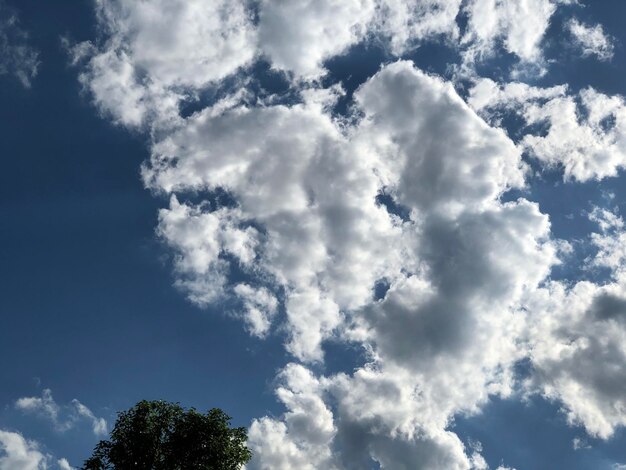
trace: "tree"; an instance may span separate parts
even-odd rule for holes
[[[83,465],[82,470],[125,470],[129,469],[146,470],[238,470],[251,459],[251,453],[245,445],[247,438],[247,428],[230,428],[230,417],[219,409],[212,409],[206,414],[202,414],[193,409],[186,410],[179,405],[162,401],[141,401],[129,410],[119,414],[109,440],[100,441],[96,446],[92,455]]]

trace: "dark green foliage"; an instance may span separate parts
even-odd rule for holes
[[[109,440],[100,442],[95,448],[92,457],[84,462],[83,470],[192,470],[238,470],[251,458],[251,453],[245,445],[247,434],[246,428],[229,428],[230,417],[218,409],[213,409],[204,415],[193,409],[186,410],[179,405],[160,401],[142,401],[129,410],[118,414],[118,418]]]

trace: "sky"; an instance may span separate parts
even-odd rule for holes
[[[253,458],[247,469],[617,470],[626,468],[626,230],[622,214],[626,203],[626,33],[623,28],[626,6],[622,0],[144,0],[72,1],[0,0],[0,371],[0,470],[78,469],[100,439],[106,439],[118,413],[143,399],[163,399],[204,411],[217,406],[232,416],[233,425],[247,427]]]

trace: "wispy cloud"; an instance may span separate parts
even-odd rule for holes
[[[39,63],[39,55],[37,51],[29,45],[28,38],[28,34],[20,25],[18,15],[16,11],[5,4],[4,0],[0,0],[0,75],[12,75],[18,79],[24,87],[28,88],[37,74]]]
[[[103,436],[107,434],[107,423],[105,419],[96,417],[90,409],[74,398],[68,405],[60,406],[54,399],[50,389],[44,389],[40,397],[27,397],[19,398],[15,403],[15,408],[27,413],[33,413],[43,417],[49,420],[57,431],[64,432],[73,428],[81,421],[86,421],[91,425],[93,433],[97,436]]]

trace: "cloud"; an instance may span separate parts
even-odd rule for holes
[[[284,469],[295,468],[310,469],[325,468],[332,469],[336,467],[332,462],[329,446],[336,432],[332,415],[321,396],[323,386],[313,374],[302,366],[291,364],[282,371],[279,378],[283,384],[277,388],[276,393],[278,397],[288,409],[280,422],[267,417],[255,420],[250,428],[249,442],[254,454],[258,455],[250,468],[261,468]]]
[[[374,0],[347,0],[340,2],[332,0],[286,2],[279,0],[261,0],[259,7],[259,46],[275,68],[293,72],[298,76],[313,78],[324,73],[323,64],[324,60],[343,53],[352,45],[362,40],[366,32],[366,26],[374,15]]]
[[[583,57],[595,56],[598,60],[607,61],[613,57],[614,49],[613,41],[604,31],[601,25],[588,26],[573,18],[566,24],[566,28],[573,38],[575,47],[580,50]]]
[[[427,40],[439,37],[447,38],[452,41],[458,38],[459,30],[456,20],[461,8],[462,0],[380,0],[378,7],[376,19],[373,29],[389,42],[389,47],[392,53],[399,56],[423,42]]]
[[[570,287],[560,282],[549,283],[547,287],[534,293],[529,308],[532,313],[532,320],[529,324],[530,354],[534,370],[533,375],[526,385],[530,391],[538,391],[551,399],[559,399],[563,404],[571,424],[582,425],[590,435],[606,440],[613,435],[617,427],[626,425],[626,403],[622,392],[626,384],[626,349],[623,344],[626,333],[626,298],[624,294],[626,283],[626,268],[623,241],[626,237],[622,220],[613,213],[595,209],[589,217],[598,223],[601,231],[590,236],[598,251],[589,264],[609,268],[611,272],[611,279],[602,286],[586,280],[579,282]]]
[[[143,169],[144,179],[155,189],[170,192],[226,190],[238,206],[205,212],[200,208],[176,202],[162,212],[160,232],[180,255],[176,266],[199,275],[192,283],[194,288],[207,286],[206,295],[214,299],[216,286],[225,285],[229,250],[219,234],[221,224],[243,228],[252,220],[259,229],[251,246],[256,264],[247,271],[285,291],[287,350],[302,361],[321,361],[324,341],[332,336],[360,342],[377,357],[367,370],[358,371],[354,377],[314,378],[309,381],[332,381],[333,402],[345,403],[345,411],[338,410],[337,435],[330,431],[333,413],[328,406],[327,440],[314,446],[293,428],[292,412],[301,417],[300,402],[278,393],[289,410],[283,420],[259,419],[250,430],[254,444],[269,468],[287,468],[317,461],[342,467],[346,462],[333,450],[337,442],[351,443],[360,433],[369,437],[358,459],[372,459],[396,469],[416,458],[433,459],[433,468],[469,468],[481,459],[467,456],[458,437],[446,429],[454,413],[475,412],[490,394],[508,394],[512,385],[511,365],[521,356],[515,345],[523,322],[519,304],[522,293],[537,286],[557,260],[549,238],[549,222],[536,205],[523,200],[504,204],[497,199],[506,189],[524,185],[524,170],[519,150],[502,131],[489,127],[459,98],[452,86],[415,69],[409,62],[399,62],[383,68],[354,94],[360,119],[351,127],[342,130],[316,102],[254,108],[239,106],[197,113],[176,131],[154,144],[151,164]],[[403,220],[376,201],[382,191],[410,212],[410,220]],[[387,397],[380,404],[366,400],[380,384],[405,398]],[[383,277],[392,285],[383,302],[374,302],[373,285]],[[362,388],[361,410],[348,405]],[[303,401],[324,404],[324,392]],[[192,300],[202,299],[202,291],[190,290]],[[358,416],[369,412],[375,415],[364,421]],[[222,282],[208,282],[221,276]],[[297,386],[288,380],[289,390]]]
[[[304,0],[289,2],[263,0],[253,5],[244,0],[207,2],[150,0],[139,2],[125,0],[101,1],[97,1],[97,16],[100,38],[95,41],[68,45],[72,62],[81,65],[80,81],[101,112],[117,123],[133,128],[157,125],[166,126],[178,121],[180,104],[187,100],[195,100],[202,89],[220,90],[224,79],[245,83],[254,64],[260,57],[265,58],[273,69],[286,72],[297,81],[316,80],[326,73],[324,62],[348,51],[352,45],[371,42],[385,44],[393,56],[399,57],[425,41],[444,37],[449,46],[462,52],[466,68],[479,59],[493,56],[499,44],[527,64],[542,62],[540,44],[550,19],[560,2],[549,0],[527,0],[513,4],[491,0],[474,0],[465,8],[461,0],[352,0],[341,2],[327,0],[315,2]],[[457,19],[465,13],[469,17],[462,37]],[[524,16],[525,22],[516,21]]]
[[[251,468],[365,468],[376,462],[383,468],[414,468],[416,461],[431,469],[484,469],[487,465],[479,447],[465,446],[452,427],[455,416],[477,414],[492,396],[509,397],[516,388],[515,363],[528,358],[533,371],[523,390],[561,402],[572,424],[582,424],[591,435],[607,439],[624,421],[619,390],[623,390],[623,289],[622,220],[612,212],[592,212],[602,231],[588,238],[598,253],[587,265],[612,270],[606,286],[586,281],[571,285],[548,279],[565,242],[552,238],[549,219],[537,204],[524,198],[507,201],[511,189],[525,189],[528,168],[521,156],[526,152],[547,167],[562,167],[567,179],[586,180],[614,175],[623,165],[623,100],[589,88],[573,96],[566,86],[541,88],[522,83],[500,84],[474,76],[477,62],[505,54],[514,57],[517,68],[545,66],[541,45],[549,22],[561,1],[529,0],[511,3],[484,0],[462,1],[355,0],[324,3],[261,1],[253,17],[245,3],[165,5],[159,0],[131,3],[120,0],[98,6],[103,37],[96,45],[84,43],[73,48],[77,59],[86,60],[81,79],[102,111],[124,125],[143,127],[150,135],[150,159],[142,167],[142,177],[148,189],[169,197],[169,206],[159,211],[158,235],[173,251],[176,285],[198,306],[236,299],[241,308],[235,314],[253,336],[281,333],[291,362],[278,374],[276,393],[285,410],[281,416],[257,418],[250,426]],[[338,84],[323,88],[324,62],[363,40],[383,40],[396,55],[435,37],[456,49],[475,83],[466,103],[449,82],[417,69],[409,60],[384,65],[347,98]],[[255,96],[248,84],[259,56],[291,78],[289,96]],[[347,373],[319,374],[328,340],[357,347],[365,353],[365,362]],[[217,99],[189,115],[180,114],[179,103],[203,91],[217,89]],[[525,135],[515,142],[498,126],[510,112],[523,117]],[[350,99],[347,114],[337,117],[335,105],[340,98]],[[93,421],[94,415],[72,403],[77,414]],[[31,405],[48,413],[43,395]],[[173,8],[173,28],[163,13]],[[382,295],[375,292],[381,283],[388,288]],[[229,60],[216,63],[229,50]],[[157,47],[166,38],[162,56]],[[188,20],[190,28],[175,27]],[[458,17],[468,19],[461,29]]]
[[[63,458],[57,460],[51,454],[44,452],[41,448],[40,444],[32,440],[28,440],[19,433],[0,429],[0,470],[46,470],[50,469],[67,470],[73,470],[67,459]]]
[[[175,116],[181,96],[179,89],[189,93],[234,73],[253,59],[255,52],[255,31],[245,1],[174,1],[154,0],[138,2],[130,0],[116,0],[112,2],[97,1],[98,21],[103,37],[97,44],[82,43],[73,48],[74,61],[86,61],[80,80],[100,109],[120,124],[139,127],[149,116],[163,118]]]
[[[509,71],[512,77],[541,76],[547,72],[547,64],[543,55],[542,44],[552,17],[560,4],[566,4],[571,2],[555,0],[524,0],[513,2],[497,0],[469,0],[463,10],[467,17],[467,25],[460,42],[462,46],[462,62],[457,68],[457,72],[460,77],[476,75],[475,69],[477,65],[502,54],[504,52],[515,57],[517,61]]]
[[[245,284],[239,284],[234,287],[234,293],[243,301],[245,320],[251,333],[256,336],[262,337],[266,335],[270,328],[272,319],[277,312],[278,302],[275,296],[267,288],[255,288]]]
[[[514,113],[523,118],[526,126],[521,145],[534,157],[549,167],[562,168],[566,180],[586,181],[592,179],[598,180],[616,175],[626,164],[626,108],[623,97],[619,95],[608,96],[590,87],[583,89],[575,95],[568,94],[566,86],[539,88],[517,83],[498,85],[490,79],[479,80],[470,92],[469,102],[485,117],[496,124],[501,114]]]
[[[551,17],[557,9],[556,2],[549,0],[524,0],[517,2],[504,2],[496,0],[471,0],[467,7],[469,19],[468,30],[463,40],[472,43],[467,53],[478,57],[494,55],[496,46],[501,45],[508,52],[514,54],[524,61],[529,62],[541,60],[540,44],[545,34]],[[518,20],[524,17],[524,21]]]
[[[401,226],[405,246],[413,248],[412,256],[405,258],[402,271],[415,274],[395,275],[383,301],[369,302],[349,313],[341,334],[359,342],[372,352],[373,361],[353,374],[316,378],[300,366],[288,366],[282,376],[289,390],[317,390],[316,398],[337,405],[328,411],[327,438],[313,453],[324,456],[325,467],[351,468],[349,462],[361,469],[372,458],[386,468],[409,468],[414,461],[428,462],[425,468],[481,468],[481,456],[468,456],[458,436],[446,429],[454,414],[476,412],[491,394],[509,395],[512,385],[512,364],[524,355],[516,343],[524,323],[521,302],[523,293],[536,287],[545,277],[556,260],[554,248],[549,241],[549,222],[536,205],[523,200],[503,205],[497,196],[509,186],[523,184],[520,154],[504,134],[485,125],[458,97],[451,87],[403,62],[385,67],[356,93],[356,101],[364,116],[350,144],[368,147],[369,152],[386,155],[377,168],[381,181],[398,202],[411,210],[411,222]],[[312,451],[289,423],[295,406],[279,390],[279,397],[289,410],[282,420],[263,418],[251,427],[262,468],[281,468],[272,455],[299,455],[304,461]],[[286,303],[287,312],[311,325],[304,309],[295,311]],[[317,385],[298,385],[303,376]],[[277,452],[275,442],[286,442],[284,451]]]
[[[73,399],[69,405],[63,406],[58,405],[54,399],[51,390],[45,388],[42,393],[41,397],[23,397],[15,401],[15,408],[24,412],[37,414],[49,420],[57,431],[64,432],[74,428],[80,420],[85,420],[91,424],[94,435],[99,436],[103,436],[107,434],[107,423],[105,419],[96,417],[91,410],[77,400]]]
[[[63,459],[59,459],[57,463],[59,467],[59,470],[74,470],[69,463],[65,458],[61,458]]]
[[[26,440],[22,435],[18,433],[0,430],[0,470],[46,470],[50,457],[39,450],[39,446],[36,442]]]
[[[21,28],[18,17],[17,12],[5,4],[5,1],[0,1],[0,76],[9,74],[15,76],[25,88],[29,88],[38,71],[39,63],[39,55],[37,51],[28,44],[28,33]]]

